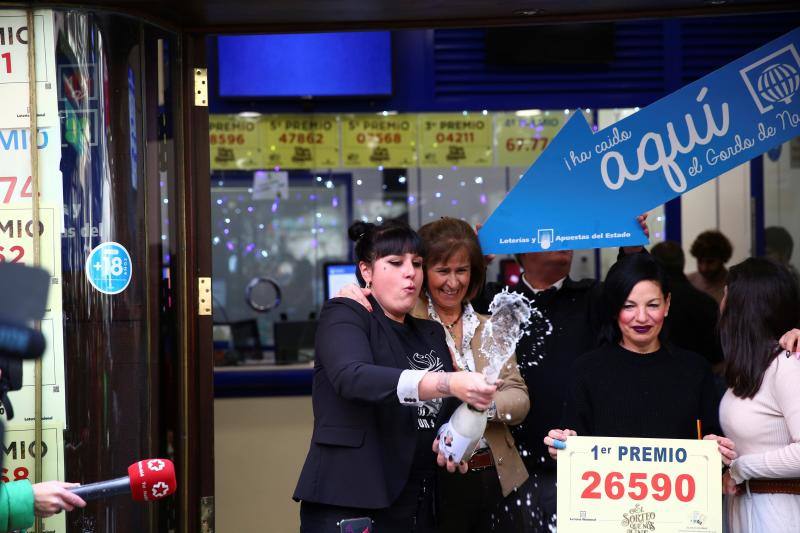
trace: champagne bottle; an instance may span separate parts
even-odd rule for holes
[[[486,322],[481,335],[481,352],[489,363],[482,369],[487,384],[494,384],[498,378],[501,370],[513,353],[518,342],[524,333],[524,326],[530,323],[531,313],[531,302],[521,294],[510,292],[506,288],[494,297],[489,309],[492,315]],[[470,458],[486,429],[488,414],[487,410],[481,411],[466,403],[462,403],[455,411],[448,422],[443,425],[438,432],[440,449],[447,458],[451,458],[456,463]]]
[[[487,410],[481,411],[466,403],[462,403],[454,412],[449,421],[442,426],[439,431],[439,445],[446,458],[451,458],[456,463],[470,458],[486,429],[488,414]]]

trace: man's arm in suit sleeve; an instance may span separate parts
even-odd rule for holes
[[[368,336],[371,317],[364,308],[345,299],[336,298],[327,302],[322,310],[315,340],[315,354],[325,373],[337,394],[344,398],[374,403],[397,401],[397,393],[398,383],[403,370],[398,368],[376,365]]]

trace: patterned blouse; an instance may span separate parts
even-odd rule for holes
[[[471,345],[471,341],[480,323],[473,308],[468,301],[464,306],[462,316],[462,340],[460,349],[456,347],[454,338],[450,330],[446,327],[436,311],[430,294],[426,293],[428,305],[427,313],[430,319],[442,324],[446,334],[446,341],[449,348],[455,357],[454,363],[461,371],[465,370],[474,372],[476,368],[475,361]],[[489,447],[488,441],[482,436],[476,448],[476,452]],[[489,411],[489,419],[494,419],[495,408],[491,407]]]
[[[462,317],[462,341],[460,347],[456,347],[454,338],[450,330],[446,327],[436,311],[430,294],[426,293],[428,305],[428,315],[430,319],[442,324],[446,333],[446,339],[448,346],[454,355],[456,365],[459,370],[475,371],[476,366],[471,346],[471,341],[480,323],[473,308],[468,301],[464,306]]]

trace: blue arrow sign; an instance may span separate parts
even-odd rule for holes
[[[575,113],[551,143],[492,214],[478,233],[484,253],[514,253],[638,245],[648,242],[635,217],[747,161],[800,134],[800,27],[603,130],[593,133],[582,112]]]

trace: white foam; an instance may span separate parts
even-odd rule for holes
[[[485,324],[481,337],[481,351],[489,362],[483,371],[488,383],[494,383],[497,379],[503,366],[514,353],[518,342],[526,332],[526,326],[530,324],[532,315],[542,318],[538,310],[532,308],[530,300],[520,293],[510,292],[505,288],[501,292],[495,295],[489,307],[490,317]]]

